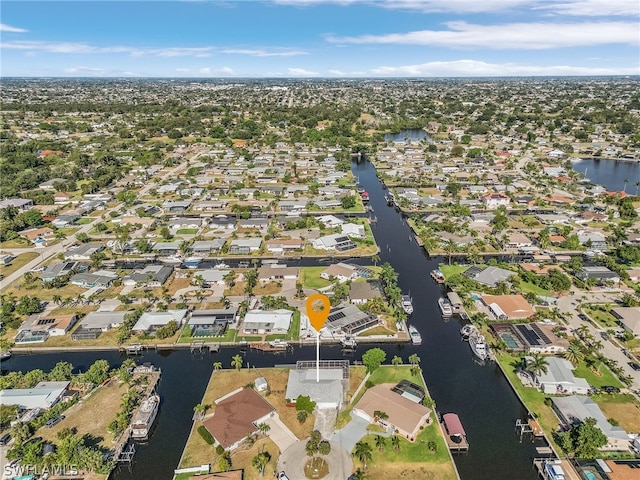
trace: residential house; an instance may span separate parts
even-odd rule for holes
[[[319,237],[313,240],[312,241],[312,247],[320,250],[336,250],[340,252],[346,251],[357,248],[357,245],[344,234],[340,233],[341,234],[333,234]]]
[[[204,283],[203,287],[209,288],[215,285],[222,286],[226,285],[224,278],[229,272],[228,270],[212,269],[206,269],[197,272],[193,278],[202,277]]]
[[[352,238],[364,239],[366,235],[365,225],[350,223],[346,223],[341,225],[341,233],[342,233]]]
[[[345,282],[349,280],[356,280],[359,276],[357,269],[354,266],[347,264],[341,262],[341,263],[331,265],[320,273],[320,277],[326,280],[331,280],[329,281],[337,280],[341,283]]]
[[[223,237],[210,240],[198,240],[192,243],[189,248],[189,251],[194,254],[207,254],[220,251],[224,245],[226,241]]]
[[[166,326],[169,322],[174,321],[180,326],[184,325],[188,311],[187,309],[180,309],[178,310],[168,310],[164,312],[144,312],[140,317],[132,329],[132,332],[137,333],[151,333],[162,327]]]
[[[41,280],[45,282],[51,281],[58,277],[64,276],[73,273],[83,273],[88,271],[90,266],[89,263],[72,261],[65,262],[59,262],[48,265],[45,270],[41,274]]]
[[[616,307],[611,310],[612,314],[618,319],[618,323],[628,332],[632,334],[636,337],[640,336],[640,307]]]
[[[299,267],[288,267],[285,265],[272,264],[262,266],[258,271],[258,280],[262,283],[267,283],[273,281],[293,280],[294,281],[298,279],[299,275]]]
[[[19,235],[24,238],[35,244],[42,244],[51,239],[54,235],[52,229],[47,227],[43,227],[39,228],[32,228],[25,230],[19,232]]]
[[[169,220],[169,229],[174,232],[181,229],[200,229],[203,224],[203,219],[199,217],[176,217]]]
[[[259,250],[262,244],[262,238],[242,238],[240,239],[235,239],[230,242],[229,247],[228,254],[249,254],[255,252]]]
[[[607,282],[611,282],[618,283],[620,279],[619,275],[615,272],[604,266],[588,266],[582,268],[580,272],[578,272],[577,277],[587,282],[590,279],[595,279],[599,283]]]
[[[493,316],[497,319],[523,319],[532,317],[536,312],[533,308],[521,294],[514,295],[481,295],[482,302],[486,305]]]
[[[105,245],[100,243],[86,243],[80,245],[76,247],[72,247],[64,252],[64,258],[68,260],[80,261],[85,260],[83,261],[91,260],[92,255],[101,251],[105,248]]]
[[[517,275],[514,271],[492,266],[484,268],[473,266],[464,271],[463,274],[481,284],[494,288],[501,282],[507,282],[510,277]]]
[[[30,317],[20,326],[18,335],[24,331],[31,331],[46,332],[47,337],[52,336],[60,336],[64,335],[71,330],[79,318],[74,314],[57,315],[45,314],[40,315],[33,315]]]
[[[168,200],[162,203],[162,209],[167,213],[182,213],[189,209],[191,205],[191,200],[180,200],[178,201]]]
[[[583,395],[572,395],[564,397],[552,397],[553,409],[562,424],[567,427],[582,423],[588,418],[592,418],[596,420],[596,426],[607,436],[607,443],[600,449],[603,451],[629,451],[630,447],[630,439],[628,435],[621,427],[612,425],[600,409],[596,402],[587,396]]]
[[[105,312],[99,311],[97,312],[90,312],[80,320],[78,328],[72,333],[72,340],[96,339],[102,333],[121,326],[124,322],[125,316],[131,312],[127,311],[107,311]]]
[[[241,219],[239,222],[239,228],[253,229],[264,230],[268,229],[269,225],[269,220],[266,218],[250,218],[246,219]]]
[[[481,200],[488,210],[496,209],[502,206],[509,207],[510,203],[510,198],[506,195],[502,193],[492,193],[481,196]]]
[[[318,221],[328,228],[331,228],[343,225],[345,221],[333,215],[324,215],[322,216],[316,217]]]
[[[347,335],[353,335],[376,326],[380,324],[380,320],[376,317],[360,310],[357,306],[350,304],[343,304],[332,308],[331,309],[325,326],[332,335],[336,333],[343,333]]]
[[[317,408],[330,409],[340,409],[344,406],[345,398],[345,390],[343,382],[343,368],[320,368],[317,372],[315,366],[312,368],[296,368],[290,370],[286,388],[285,398],[289,399],[294,403],[299,396],[307,396],[317,404]]]
[[[0,200],[0,210],[10,207],[16,208],[21,211],[26,211],[31,209],[34,207],[34,203],[32,199],[12,198]]]
[[[159,255],[168,256],[177,255],[180,250],[180,241],[175,241],[173,242],[159,242],[155,243],[152,247],[152,251]]]
[[[350,284],[349,297],[351,303],[358,305],[366,304],[369,301],[375,298],[383,298],[383,295],[378,285],[371,282],[354,282]]]
[[[567,359],[552,356],[546,357],[547,367],[547,371],[538,372],[534,374],[536,384],[544,394],[582,394],[586,395],[589,392],[590,386],[584,378],[574,376],[573,371],[575,367]]]
[[[106,288],[111,285],[112,282],[118,278],[117,274],[113,272],[104,270],[99,270],[91,273],[79,273],[72,276],[70,280],[72,284],[86,288],[90,288],[99,287]]]
[[[229,217],[225,215],[216,215],[209,220],[209,228],[213,230],[219,229],[226,230],[236,230],[236,217]]]
[[[228,326],[236,322],[237,308],[231,308],[229,309],[194,310],[188,320],[188,324],[191,329],[191,337],[212,337],[223,336]]]
[[[293,315],[293,311],[285,309],[269,310],[271,311],[257,310],[251,310],[246,313],[244,320],[242,324],[242,329],[244,334],[258,334],[287,333],[290,327]]]
[[[130,286],[135,286],[142,285],[153,288],[160,288],[166,282],[173,272],[173,267],[165,265],[147,265],[144,269],[136,271],[128,275],[124,276],[123,281],[124,284]]]
[[[267,251],[276,255],[281,255],[288,251],[293,251],[302,249],[303,245],[303,241],[299,238],[283,239],[278,238],[269,240],[265,243]]]
[[[0,405],[16,405],[22,410],[27,410],[38,409],[47,410],[57,404],[64,396],[67,392],[70,382],[66,381],[55,382],[43,381],[38,383],[35,387],[27,389],[10,389],[0,390]]]

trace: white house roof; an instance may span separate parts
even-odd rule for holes
[[[341,404],[343,399],[343,384],[342,386],[343,373],[342,369],[319,369],[319,382],[316,381],[316,368],[309,369],[294,369],[290,370],[285,397],[294,400],[300,395],[309,396],[314,402],[323,403]]]
[[[574,376],[572,371],[574,366],[567,359],[556,357],[546,357],[547,365],[547,372],[540,373],[537,377],[540,384],[551,384],[567,386],[575,386],[579,388],[589,388],[588,382],[583,378]]]
[[[0,391],[0,404],[5,405],[17,405],[23,409],[32,409],[36,408],[47,409],[55,405],[66,390],[70,382],[66,381],[60,382],[40,382],[34,388],[26,389],[6,389]]]
[[[272,330],[288,330],[292,319],[293,313],[291,310],[283,309],[269,311],[257,310],[248,311],[245,316],[244,321],[244,328],[247,329],[258,328],[259,325],[269,325]]]
[[[556,397],[551,400],[556,405],[557,409],[566,420],[572,422],[583,422],[588,418],[594,418],[597,425],[607,437],[623,440],[629,440],[628,434],[621,428],[617,426],[613,426],[609,423],[597,404],[589,397],[582,395],[573,395],[564,397]]]
[[[179,310],[169,310],[165,312],[144,312],[136,323],[132,330],[137,331],[146,331],[153,327],[157,327],[167,325],[170,321],[174,320],[180,324],[182,323],[185,318],[187,313],[187,309],[183,309]]]

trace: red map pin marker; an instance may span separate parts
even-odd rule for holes
[[[326,295],[317,293],[310,296],[306,302],[306,312],[314,329],[319,332],[326,323],[330,310],[330,300]]]

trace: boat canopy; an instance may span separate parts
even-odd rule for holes
[[[443,420],[448,433],[451,436],[457,435],[466,436],[466,434],[463,428],[459,418],[457,414],[452,413],[448,413],[443,415]]]

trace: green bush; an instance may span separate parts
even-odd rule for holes
[[[200,435],[203,439],[208,445],[213,445],[215,441],[212,435],[204,426],[205,425],[200,425],[197,430]]]
[[[220,456],[221,455],[223,455],[225,451],[223,446],[219,444],[219,445],[216,446],[216,454]]]

